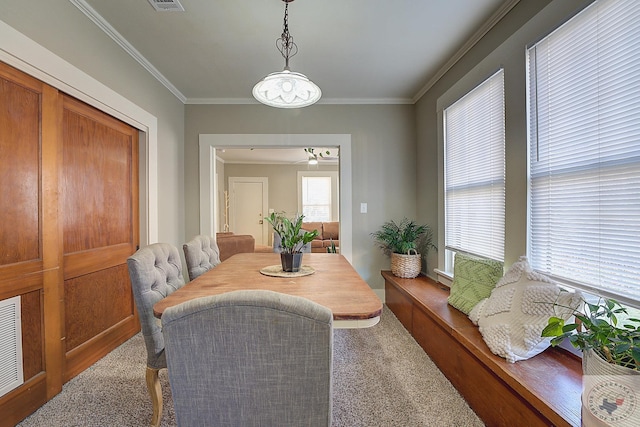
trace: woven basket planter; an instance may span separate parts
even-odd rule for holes
[[[414,249],[410,249],[406,255],[394,253],[391,254],[391,270],[393,275],[402,278],[414,278],[418,276],[421,270],[421,256]]]

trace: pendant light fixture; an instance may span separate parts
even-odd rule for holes
[[[313,104],[319,100],[321,96],[321,91],[319,87],[312,82],[303,74],[291,71],[289,65],[289,59],[297,54],[298,48],[289,32],[288,25],[288,4],[294,0],[282,0],[285,4],[284,22],[282,36],[276,40],[276,46],[285,60],[285,66],[283,71],[271,73],[253,87],[253,96],[260,102],[266,105],[281,108],[296,108],[308,106]]]

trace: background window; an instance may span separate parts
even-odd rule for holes
[[[332,180],[330,176],[302,176],[301,188],[302,192],[302,212],[305,218],[304,222],[326,222],[331,221],[332,203],[332,194],[331,190],[332,184]]]
[[[574,286],[638,306],[640,299],[640,43],[640,1],[598,1],[528,50],[529,74],[530,190],[529,259],[535,269]]]
[[[444,110],[444,137],[445,153],[444,157],[445,243],[445,270],[452,272],[452,253],[460,251],[500,261],[504,261],[505,181],[505,130],[504,107],[504,71],[500,70],[466,95]]]

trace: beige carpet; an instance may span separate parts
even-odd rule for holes
[[[389,310],[385,307],[381,322],[373,328],[357,330],[334,330],[334,376],[333,427],[360,427],[391,426],[395,427],[444,426],[484,426],[471,409]],[[146,356],[142,336],[138,334],[65,385],[62,392],[21,423],[21,427],[81,426],[120,427],[147,426],[151,415],[151,404],[147,394],[144,378]],[[160,375],[164,397],[164,410],[161,426],[176,426],[166,370],[162,370]]]

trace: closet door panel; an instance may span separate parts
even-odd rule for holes
[[[65,107],[64,118],[64,150],[63,179],[64,191],[63,195],[64,211],[64,254],[72,254],[112,246],[123,243],[131,244],[133,231],[132,226],[131,174],[132,168],[132,137],[129,127],[110,119],[106,122],[82,115],[82,113]]]
[[[45,313],[52,313],[55,304],[45,305],[47,290],[55,297],[55,284],[47,278],[47,268],[55,271],[57,267],[55,257],[44,248],[44,223],[57,221],[55,215],[47,216],[45,206],[55,203],[55,198],[45,197],[42,183],[43,169],[43,146],[45,141],[50,143],[48,129],[43,121],[43,114],[55,114],[47,106],[52,94],[44,84],[0,62],[0,300],[20,296],[22,372],[24,383],[0,398],[0,411],[3,415],[0,424],[6,422],[12,425],[46,401],[48,388],[56,388],[61,377],[60,365],[56,365],[54,356],[45,366],[48,352],[56,346],[46,347],[45,327]],[[3,363],[13,363],[12,354],[2,353]],[[60,329],[52,333],[52,341],[60,341]],[[0,325],[7,332],[12,325]]]
[[[43,333],[42,316],[42,300],[40,291],[34,291],[22,295],[21,306],[23,342],[30,344],[28,345],[23,345],[23,361],[24,359],[23,373],[25,378],[32,378],[45,370],[44,363]]]
[[[0,212],[2,216],[0,227],[0,269],[12,266],[13,270],[21,270],[27,272],[37,271],[42,265],[15,265],[27,262],[39,262],[42,257],[40,239],[40,110],[40,88],[25,86],[23,81],[18,82],[9,80],[0,74],[0,165]]]
[[[138,241],[138,220],[137,175],[138,157],[137,130],[70,97],[65,96],[63,118],[63,159],[61,171],[61,216],[63,231],[64,273],[66,379],[71,378],[104,355],[105,349],[110,349],[137,331],[138,325],[126,263],[127,257],[135,252]]]
[[[114,326],[131,315],[132,296],[130,291],[128,271],[126,265],[121,265],[107,270],[102,270],[65,281],[65,289],[66,315],[68,319],[85,319],[85,323],[71,322],[66,325],[66,345],[68,349],[74,349],[89,341],[94,337]],[[100,296],[100,300],[109,302],[107,304],[95,303],[96,295]],[[90,317],[85,315],[91,313]]]

